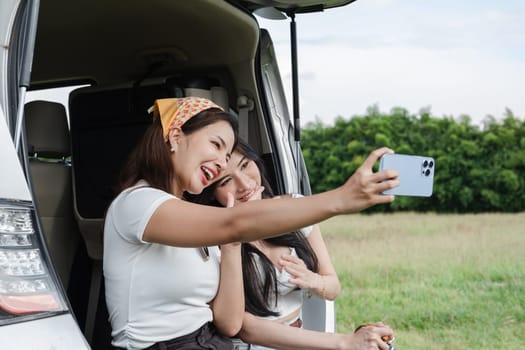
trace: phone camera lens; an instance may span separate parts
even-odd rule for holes
[[[423,163],[423,167],[427,167],[429,163],[426,159]]]
[[[432,168],[434,164],[433,160],[432,162],[431,160],[429,163],[429,168]]]
[[[429,176],[431,172],[429,169],[426,169],[425,174],[425,176]]]

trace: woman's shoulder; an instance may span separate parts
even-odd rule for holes
[[[136,209],[140,208],[149,207],[153,202],[164,201],[170,199],[177,199],[175,196],[162,190],[152,187],[145,181],[141,180],[134,185],[124,190],[116,197],[111,206],[113,207],[117,206],[124,208],[131,206]]]
[[[160,197],[165,196],[174,198],[178,198],[172,194],[160,189],[153,187],[147,182],[144,180],[140,180],[134,185],[122,191],[120,195],[127,197],[140,196],[149,196]]]

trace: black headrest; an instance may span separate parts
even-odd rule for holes
[[[74,170],[75,199],[79,215],[83,218],[102,218],[107,207],[115,194],[115,187],[120,171],[130,152],[143,135],[145,131],[152,123],[152,117],[147,111],[156,98],[168,97],[166,86],[162,84],[135,88],[131,87],[120,87],[110,88],[88,87],[77,89],[71,93],[69,103],[72,145],[72,163]]]
[[[62,104],[48,101],[32,101],[25,104],[25,123],[27,136],[28,150],[29,154],[41,157],[54,158],[61,158],[70,156],[71,149],[67,116],[65,108]]]

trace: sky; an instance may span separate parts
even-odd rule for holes
[[[436,117],[470,115],[473,124],[480,125],[486,116],[491,115],[500,121],[508,107],[519,119],[525,119],[525,0],[359,0],[346,6],[327,10],[321,13],[296,15],[298,39],[299,77],[301,125],[317,119],[329,125],[337,117],[349,118],[355,115],[364,115],[370,106],[377,106],[381,112],[388,113],[394,107],[402,107],[417,115],[423,108]],[[260,25],[271,33],[291,112],[291,80],[289,30],[289,20],[266,20],[258,17]]]

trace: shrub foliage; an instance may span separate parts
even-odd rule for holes
[[[372,150],[384,146],[390,147],[397,153],[424,155],[434,157],[436,164],[433,195],[429,198],[403,197],[398,196],[392,204],[385,206],[377,206],[367,211],[394,211],[399,210],[467,213],[486,212],[516,212],[525,210],[525,123],[508,110],[501,121],[489,116],[484,119],[482,126],[473,125],[468,115],[456,119],[449,117],[434,117],[424,110],[417,115],[412,115],[404,108],[395,108],[388,114],[381,113],[376,106],[368,108],[367,114],[346,119],[339,117],[330,127],[320,122],[308,123],[302,131],[302,147],[313,193],[324,191],[340,185],[357,169]]]

